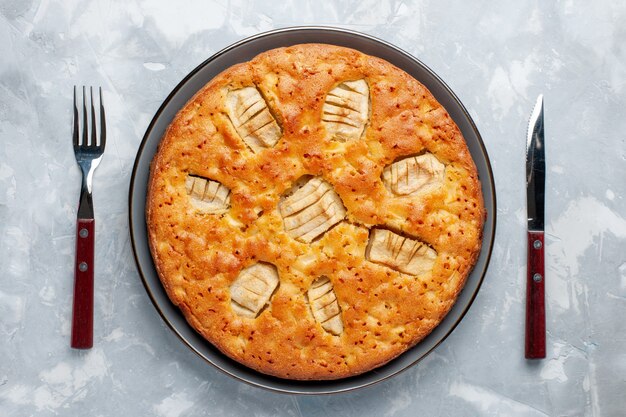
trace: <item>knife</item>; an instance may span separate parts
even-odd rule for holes
[[[545,158],[544,135],[543,95],[539,95],[528,125],[526,161],[527,211],[528,219],[527,274],[526,325],[525,348],[525,358],[530,359],[540,359],[546,357],[545,324],[545,305],[544,286],[545,282],[544,267],[544,209],[545,187]]]

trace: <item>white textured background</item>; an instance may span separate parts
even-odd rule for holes
[[[0,416],[280,416],[623,416],[626,411],[626,241],[626,3],[618,1],[422,1],[365,0],[351,1],[122,1],[0,0]],[[473,307],[452,335],[424,361],[390,381],[360,391],[334,396],[302,397],[273,394],[236,382],[202,362],[165,327],[145,293],[132,258],[127,221],[127,191],[134,156],[147,125],[163,99],[190,70],[224,46],[260,31],[301,24],[322,24],[346,27],[375,35],[414,54],[439,74],[458,95],[475,119],[492,160],[498,193],[497,238],[489,271]],[[86,353],[69,349],[75,218],[80,178],[70,143],[71,85],[84,83],[104,86],[109,128],[107,152],[95,176],[95,204],[97,221],[95,347]],[[538,92],[545,93],[547,148],[547,295],[548,359],[531,363],[523,359],[523,312],[525,269],[525,206],[524,151],[527,119]]]

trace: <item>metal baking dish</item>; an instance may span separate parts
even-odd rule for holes
[[[495,234],[496,209],[495,190],[492,172],[487,153],[479,133],[468,112],[453,92],[435,73],[414,57],[394,46],[371,36],[343,29],[324,27],[293,27],[259,34],[236,43],[215,54],[189,73],[174,89],[160,107],[148,127],[137,154],[132,174],[129,192],[129,213],[131,240],[137,266],[145,287],[155,307],[163,319],[185,345],[207,362],[233,377],[255,386],[279,392],[303,394],[322,394],[343,392],[360,388],[385,380],[416,364],[427,355],[449,335],[467,312],[479,289],[487,269]],[[145,203],[150,164],[165,131],[175,115],[197,91],[220,72],[237,63],[247,61],[263,51],[302,43],[324,43],[353,48],[367,54],[383,58],[407,72],[427,87],[448,112],[462,132],[479,172],[487,214],[483,235],[483,245],[478,260],[454,306],[438,327],[420,343],[384,366],[357,376],[331,381],[297,381],[282,379],[261,374],[230,359],[199,335],[186,321],[179,309],[171,303],[157,275],[148,246],[145,216]]]

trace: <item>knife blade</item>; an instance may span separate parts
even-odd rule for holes
[[[546,357],[545,324],[545,270],[544,266],[545,184],[544,109],[543,95],[539,95],[529,121],[527,137],[526,164],[527,207],[528,225],[527,235],[528,239],[527,250],[527,282],[525,355],[526,359],[540,359]]]

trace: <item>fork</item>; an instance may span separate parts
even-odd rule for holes
[[[82,140],[79,136],[79,115],[76,96],[76,86],[74,86],[73,127],[73,146],[76,159],[82,171],[82,182],[77,219],[76,250],[72,321],[71,348],[80,349],[90,349],[93,344],[94,260],[95,224],[92,197],[92,181],[94,172],[101,160],[106,145],[106,135],[105,114],[102,97],[102,89],[99,87],[100,115],[100,142],[96,130],[96,113],[93,100],[93,88],[90,86],[91,106],[91,128],[88,133],[88,117],[86,101],[86,90],[83,85],[82,122]]]

